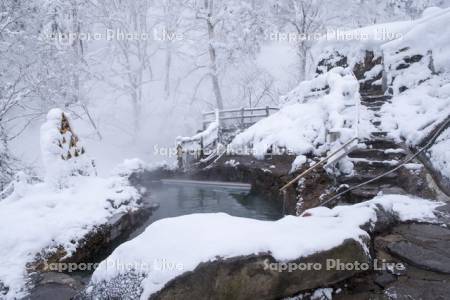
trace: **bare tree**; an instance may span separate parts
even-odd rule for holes
[[[108,76],[101,74],[97,74],[97,78],[102,80],[115,90],[128,96],[131,102],[133,113],[133,132],[135,136],[139,133],[140,129],[142,106],[144,98],[144,88],[152,79],[152,71],[150,58],[157,49],[152,47],[151,36],[153,26],[149,17],[149,1],[145,0],[130,1],[110,0],[99,0],[95,6],[97,14],[97,23],[101,24],[107,31],[109,35],[108,47],[99,52],[98,60],[106,63],[109,70]],[[127,34],[133,34],[135,37],[128,37]],[[109,58],[105,61],[105,56]]]

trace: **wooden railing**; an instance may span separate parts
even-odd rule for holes
[[[258,121],[262,119],[279,110],[278,108],[266,106],[267,107],[247,108],[236,109],[220,110],[218,113],[220,127],[225,129],[232,128],[246,128],[252,125]],[[203,129],[206,129],[208,125],[216,120],[217,111],[212,111],[203,113]]]

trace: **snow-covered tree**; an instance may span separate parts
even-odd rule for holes
[[[98,0],[95,6],[95,13],[96,23],[100,25],[106,32],[107,45],[100,50],[94,59],[107,70],[101,74],[96,74],[97,78],[107,83],[110,88],[129,98],[132,107],[133,131],[135,135],[139,133],[142,116],[142,107],[144,99],[149,97],[147,85],[153,80],[153,74],[151,62],[151,56],[159,49],[153,42],[153,29],[155,20],[150,17],[151,12],[150,1],[146,0],[127,1],[113,0]]]
[[[63,188],[69,184],[69,178],[72,176],[87,176],[94,175],[96,171],[92,160],[87,155],[84,147],[78,137],[75,133],[70,120],[69,114],[59,109],[51,109],[47,115],[47,120],[41,127],[41,149],[42,159],[44,163],[46,174],[46,181],[51,184],[59,188]]]
[[[216,107],[220,109],[224,108],[224,93],[221,83],[221,77],[228,67],[239,63],[241,59],[244,59],[254,54],[259,48],[264,26],[263,16],[260,12],[262,6],[254,1],[236,1],[214,0],[195,1],[190,7],[194,24],[198,41],[198,53],[199,57],[206,55],[206,66],[207,71],[206,76],[211,77],[212,88],[216,102]]]

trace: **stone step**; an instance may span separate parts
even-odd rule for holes
[[[374,115],[375,118],[380,118],[383,116],[379,113],[375,112]]]
[[[380,185],[369,184],[364,186],[360,187],[348,192],[347,201],[351,203],[356,203],[367,200],[371,199],[378,195],[380,192],[384,194],[406,194],[406,192],[401,188],[395,185],[388,185],[390,184]]]
[[[364,84],[360,84],[360,93],[365,96],[370,95],[383,95],[384,93],[382,86],[382,85],[369,85],[362,83]]]
[[[371,164],[367,162],[363,161],[360,161],[354,164],[354,173],[358,176],[364,176],[375,177],[384,173],[396,167],[399,163],[398,161],[394,161],[391,165],[386,160],[386,163],[383,163],[375,161]]]
[[[396,148],[398,149],[385,149],[387,150],[379,149],[373,149],[367,148],[369,149],[356,149],[354,150],[350,153],[347,155],[351,158],[360,158],[364,159],[380,161],[393,160],[399,160],[403,159],[406,155],[403,150],[403,149]],[[404,152],[399,152],[398,150],[402,150]],[[392,150],[393,151],[388,151],[388,150]]]
[[[389,170],[399,165],[400,161],[398,160],[374,160],[363,158],[349,158],[349,159],[354,165],[356,171],[359,172],[364,172],[368,170],[377,170],[381,169],[385,171]]]
[[[391,103],[388,101],[361,101],[361,105],[367,106],[368,107],[372,107],[381,106],[387,103]]]
[[[380,138],[387,137],[387,132],[385,131],[380,131],[378,132],[373,132],[372,131],[371,136],[375,138]]]
[[[340,176],[336,179],[340,184],[344,184],[355,185],[365,182],[374,178],[383,173],[381,172],[368,172],[366,173],[358,174],[357,172],[356,174],[349,176]],[[393,173],[387,175],[373,182],[373,184],[387,184],[396,185],[397,183],[398,174],[397,172],[393,172]]]
[[[368,94],[361,93],[361,100],[364,101],[386,101],[391,99],[392,97],[391,95],[377,94],[378,95]]]
[[[381,125],[381,121],[379,120],[372,120],[370,121],[374,126],[378,126],[377,127]]]
[[[383,105],[380,105],[376,106],[371,106],[367,107],[369,110],[374,111],[380,111],[382,106]]]
[[[384,149],[382,150],[389,149],[397,149],[399,148],[397,144],[391,140],[379,138],[377,139],[373,139],[365,141],[363,142],[371,149]]]

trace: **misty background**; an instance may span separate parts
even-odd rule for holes
[[[95,159],[100,174],[110,172],[111,168],[125,158],[138,157],[148,162],[169,161],[176,159],[165,154],[169,146],[173,149],[177,135],[191,135],[201,128],[201,112],[219,108],[278,106],[279,97],[296,87],[299,82],[312,76],[316,64],[310,52],[315,39],[302,39],[308,34],[320,34],[332,30],[343,30],[377,23],[418,18],[427,6],[447,7],[448,0],[350,0],[346,1],[284,0],[257,1],[253,0],[133,0],[73,0],[59,1],[37,0],[1,0],[0,7],[0,182],[6,182],[18,170],[25,170],[32,174],[40,174],[39,128],[49,110],[58,107],[70,113],[74,123],[74,129],[86,146],[87,152]]]

